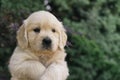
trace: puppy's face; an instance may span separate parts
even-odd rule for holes
[[[31,48],[37,51],[46,50],[50,50],[54,51],[58,48],[59,38],[59,30],[54,26],[58,26],[56,25],[46,21],[45,23],[40,24],[40,22],[38,23],[32,23],[28,25],[28,30],[27,28],[28,36],[28,41]]]
[[[18,36],[17,37],[18,41],[18,45],[23,48],[28,48],[34,51],[56,51],[58,49],[64,49],[64,47],[66,43],[67,37],[65,33],[65,31],[62,25],[51,13],[43,11],[38,11],[40,12],[36,12],[29,16],[24,22],[24,23],[18,32]]]

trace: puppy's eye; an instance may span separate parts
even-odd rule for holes
[[[40,32],[40,28],[37,28],[33,29],[34,32],[39,33]]]
[[[55,29],[51,29],[53,30],[51,31],[55,33],[57,31]]]

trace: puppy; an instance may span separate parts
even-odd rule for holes
[[[67,37],[67,36],[64,29],[62,24],[58,21],[56,17],[50,13],[46,11],[37,11],[39,12],[35,12],[28,17],[24,22],[20,28],[17,33],[17,38],[18,44],[10,60],[9,67],[10,72],[12,77],[11,76],[11,80],[66,80],[69,74],[68,71],[67,62],[66,64],[65,58],[66,54],[64,50],[64,46],[66,45]]]

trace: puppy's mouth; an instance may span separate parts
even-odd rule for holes
[[[48,46],[42,46],[42,49],[45,50],[52,50],[52,48]]]

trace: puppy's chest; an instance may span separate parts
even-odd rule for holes
[[[45,55],[41,55],[40,57],[39,55],[39,60],[43,65],[47,67],[48,66],[53,62],[52,57],[52,56]]]

